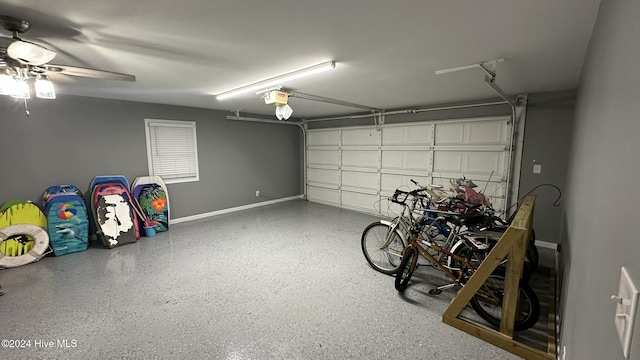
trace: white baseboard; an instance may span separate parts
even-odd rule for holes
[[[552,249],[557,251],[558,244],[554,243],[547,242],[538,240],[536,240],[535,243],[536,246],[544,248]]]
[[[304,195],[297,195],[289,197],[271,200],[257,203],[240,206],[206,213],[173,219],[169,220],[171,225],[189,221],[197,220],[238,211],[250,209],[264,206],[304,198]]]

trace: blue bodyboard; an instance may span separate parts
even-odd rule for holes
[[[72,193],[67,194],[61,194],[50,197],[45,208],[45,214],[47,218],[48,232],[51,246],[55,255],[59,256],[75,252],[85,251],[88,246],[89,223],[88,218],[87,211],[84,200],[79,195]]]

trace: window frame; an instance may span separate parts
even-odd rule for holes
[[[145,118],[145,133],[147,153],[148,169],[150,176],[161,176],[165,184],[191,182],[195,182],[199,181],[199,172],[198,149],[197,142],[196,121],[169,120]],[[173,178],[166,178],[161,175],[156,175],[154,169],[154,165],[151,147],[152,138],[151,137],[151,127],[189,128],[192,128],[193,138],[193,154],[195,158],[195,176],[188,176]]]

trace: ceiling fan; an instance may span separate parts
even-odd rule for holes
[[[49,62],[54,59],[57,53],[41,45],[19,38],[18,35],[26,32],[30,27],[30,23],[24,20],[4,15],[0,15],[0,24],[3,28],[12,33],[12,37],[0,37],[0,73],[4,67],[7,72],[19,73],[19,76],[24,77],[38,78],[46,75],[57,74],[103,79],[118,80],[135,82],[135,76],[121,73],[73,66],[49,64]]]

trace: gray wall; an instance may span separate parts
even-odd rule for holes
[[[561,253],[564,271],[560,313],[562,318],[561,341],[567,348],[567,359],[624,359],[614,325],[614,304],[609,297],[617,292],[621,266],[626,266],[636,286],[640,286],[640,196],[638,191],[640,143],[640,72],[638,68],[640,64],[640,0],[602,0],[599,12],[585,61],[577,97],[575,116],[574,139],[569,161],[565,237],[562,242]],[[630,359],[640,359],[640,326],[636,322]]]
[[[196,121],[199,161],[200,181],[168,185],[172,218],[179,218],[268,200],[302,194],[300,185],[301,159],[301,132],[298,127],[225,120],[229,112],[182,107],[59,95],[57,100],[32,99],[28,101],[31,117],[25,119],[23,103],[7,96],[0,97],[0,170],[3,174],[0,189],[0,202],[20,198],[39,202],[43,189],[56,184],[74,184],[86,192],[92,178],[97,175],[122,174],[132,181],[138,176],[148,175],[144,119],[149,118]],[[264,197],[255,197],[255,190],[260,190]]]
[[[528,99],[524,138],[519,194],[519,199],[541,184],[552,184],[560,188],[564,194],[566,187],[567,168],[573,128],[573,121],[575,101],[575,90],[570,90],[535,94],[529,94]],[[564,197],[557,203],[559,191],[550,186],[540,186],[532,192],[536,197],[534,217],[534,226],[537,240],[552,243],[560,243],[561,221],[564,208]],[[533,162],[542,165],[542,171],[539,175],[533,173]]]

